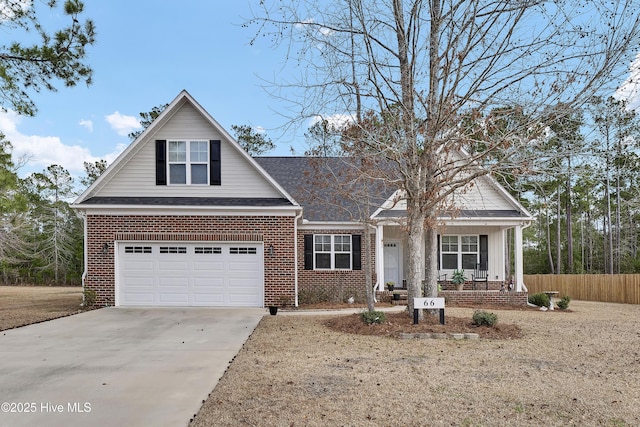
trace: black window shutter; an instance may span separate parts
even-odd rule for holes
[[[156,185],[167,185],[167,181],[166,152],[166,140],[156,140]]]
[[[480,268],[484,270],[488,270],[488,235],[480,235]]]
[[[210,140],[210,185],[221,185],[221,140]]]
[[[440,236],[438,233],[437,238],[437,266],[438,272],[441,268],[440,263],[441,254],[440,241]]]
[[[313,270],[313,234],[304,234],[304,270]]]
[[[352,235],[352,270],[362,270],[361,253],[361,235]]]

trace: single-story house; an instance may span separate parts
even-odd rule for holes
[[[407,240],[402,224],[404,215],[402,203],[391,203],[395,190],[378,195],[383,202],[371,214],[369,230],[373,242],[370,248],[363,248],[364,225],[332,205],[319,203],[304,195],[314,159],[306,157],[251,157],[217,121],[186,91],[182,91],[156,119],[72,205],[84,217],[85,239],[83,287],[95,291],[98,305],[135,306],[183,306],[260,307],[285,303],[297,305],[301,299],[331,295],[364,297],[363,257],[370,255],[374,262],[374,281],[379,291],[391,280],[401,288],[407,272]],[[506,231],[513,228],[515,238],[513,279],[517,291],[522,290],[522,231],[533,219],[524,207],[490,177],[483,177],[460,199],[460,215],[443,220],[447,226],[437,240],[441,275],[483,264],[489,275],[488,287],[496,290],[511,279],[505,272]]]

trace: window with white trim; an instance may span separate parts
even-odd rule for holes
[[[342,269],[347,270],[352,269],[352,235],[314,235],[314,269],[318,269],[337,270]]]
[[[440,249],[441,257],[441,268],[444,270],[454,270],[458,269],[469,270],[474,270],[479,260],[479,235],[443,235],[441,238],[441,245]]]
[[[198,184],[207,185],[209,181],[209,142],[204,140],[184,141],[168,141],[168,145],[167,149],[169,184]]]

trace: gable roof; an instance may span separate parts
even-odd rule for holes
[[[280,184],[267,173],[262,168],[234,139],[187,91],[183,90],[151,124],[147,127],[141,135],[126,148],[98,179],[75,200],[74,207],[79,208],[117,204],[121,206],[132,205],[165,206],[224,206],[223,199],[228,199],[228,206],[298,206],[295,201]],[[149,153],[149,146],[154,143],[154,139],[164,132],[172,121],[182,120],[186,117],[193,119],[222,139],[227,153],[243,165],[244,171],[249,172],[260,185],[253,190],[250,184],[244,186],[250,188],[242,194],[236,194],[232,186],[226,185],[226,191],[222,191],[218,188],[211,188],[191,186],[182,189],[163,187],[149,188],[149,182],[146,191],[135,192],[136,181],[131,178],[131,187],[125,185],[126,191],[114,190],[117,181],[124,179],[118,176],[125,169],[131,169],[130,163],[145,150]],[[182,129],[192,131],[190,127],[183,125]],[[145,165],[152,167],[149,161],[145,160]],[[268,203],[262,199],[271,199]],[[122,181],[118,185],[123,188]],[[241,177],[246,174],[235,175]]]

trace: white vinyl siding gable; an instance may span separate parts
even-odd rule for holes
[[[131,153],[130,157],[108,181],[103,183],[91,196],[114,197],[256,197],[262,198],[282,197],[279,191],[270,184],[234,146],[228,141],[189,103],[184,103],[169,119],[165,125],[157,129],[154,134],[147,136],[138,150]],[[221,140],[221,185],[156,185],[155,140],[178,141],[202,141]]]
[[[473,185],[468,185],[462,190],[456,191],[454,197],[454,203],[456,207],[462,210],[514,210],[513,206],[498,190],[495,186],[490,183],[486,177],[480,177],[474,180]]]

